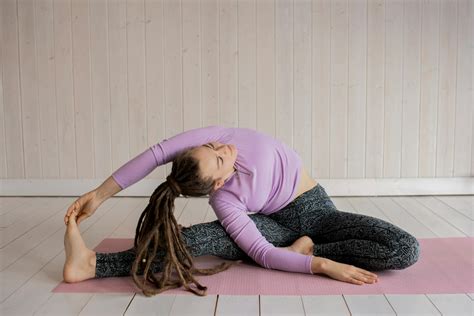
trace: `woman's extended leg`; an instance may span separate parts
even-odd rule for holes
[[[206,255],[212,255],[231,260],[246,259],[251,260],[237,245],[226,232],[218,220],[212,222],[196,224],[189,227],[182,227],[181,235],[192,256],[195,257]],[[126,276],[130,273],[132,264],[135,258],[135,253],[133,248],[124,251],[113,253],[96,253],[96,261],[95,278],[117,276]],[[283,226],[265,215],[259,214],[250,214],[249,216],[254,222],[265,238],[276,247],[285,247],[290,245],[299,237],[299,233]],[[162,270],[162,264],[165,253],[163,250],[158,252],[155,261],[154,273]]]
[[[318,186],[306,192],[288,206],[277,213],[269,215],[279,223],[294,230],[299,229],[301,235],[308,235],[314,242],[314,255],[330,259],[335,261],[354,265],[364,269],[376,271],[390,269],[404,269],[413,264],[419,259],[420,247],[416,238],[402,229],[384,220],[370,216],[341,211],[337,210],[322,186]]]

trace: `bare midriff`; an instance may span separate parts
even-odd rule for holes
[[[296,194],[294,198],[295,199],[305,192],[315,187],[317,184],[316,180],[315,180],[311,177],[310,176],[304,167],[302,167],[300,171],[300,175],[297,193]]]

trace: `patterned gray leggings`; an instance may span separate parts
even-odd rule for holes
[[[314,242],[314,255],[349,264],[371,271],[377,271],[389,269],[399,270],[411,266],[418,260],[420,252],[420,246],[416,238],[400,228],[386,221],[374,217],[337,210],[322,186],[318,183],[315,187],[304,193],[278,212],[269,215],[257,214],[249,215],[265,238],[276,247],[285,247],[290,245],[298,238],[305,235],[309,236]],[[192,256],[212,255],[231,260],[243,259],[252,261],[237,245],[226,232],[219,222],[217,219],[212,222],[196,224],[182,229],[182,237]],[[96,278],[130,275],[131,267],[135,257],[133,248],[124,251],[113,253],[96,253]],[[159,251],[155,259],[154,273],[161,271],[162,267],[161,262],[165,255],[164,251]]]

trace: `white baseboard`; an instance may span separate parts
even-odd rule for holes
[[[401,195],[405,196],[410,195],[474,195],[474,177],[458,177],[456,178],[401,178],[379,179],[316,179],[331,197],[338,196],[396,196]],[[106,179],[100,180],[58,179],[0,179],[0,196],[79,196],[94,189]],[[156,187],[166,179],[143,179],[115,195],[116,196],[141,196],[145,197],[150,196]]]

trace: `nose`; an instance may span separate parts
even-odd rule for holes
[[[219,150],[220,152],[225,154],[226,155],[230,154],[230,151],[226,144],[222,144],[219,148]]]
[[[219,148],[219,152],[223,155],[228,156],[230,156],[232,153],[229,147],[230,146],[226,144],[222,144]]]

